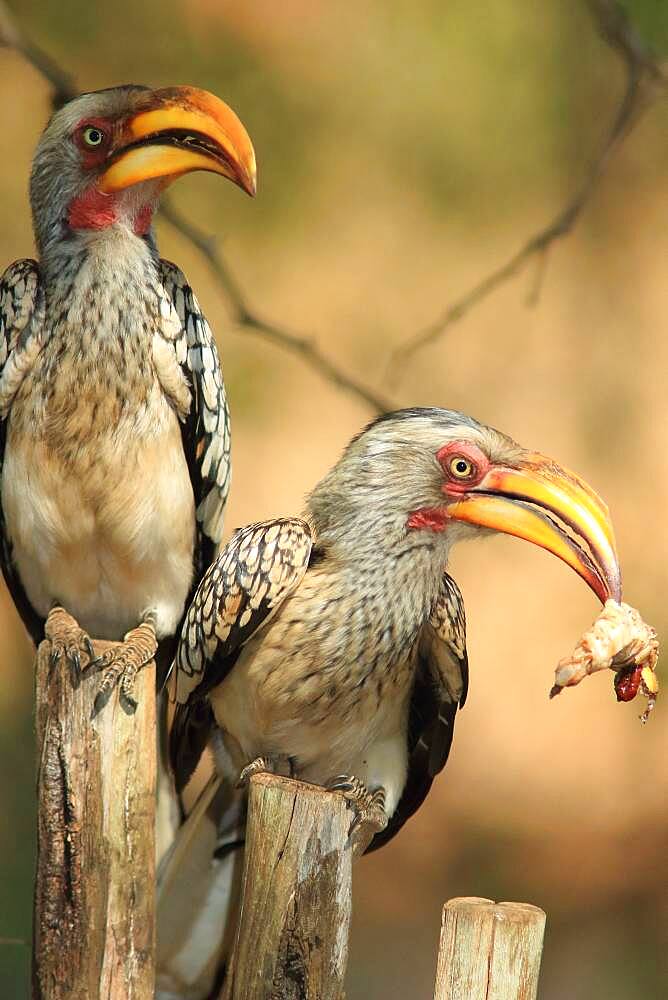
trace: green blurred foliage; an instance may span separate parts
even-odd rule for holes
[[[620,0],[620,5],[626,12],[634,28],[652,51],[657,55],[663,57],[668,57],[668,4],[663,0]]]
[[[31,884],[34,871],[35,829],[36,818],[33,791],[35,784],[34,740],[30,702],[27,698],[22,712],[17,712],[11,719],[4,716],[0,731],[0,754],[2,781],[2,801],[3,819],[0,823],[0,995],[7,1000],[21,1000],[28,995],[32,909],[31,893],[25,889]]]

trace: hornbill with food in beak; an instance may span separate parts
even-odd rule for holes
[[[186,602],[220,542],[229,477],[230,432],[225,391],[214,339],[191,288],[179,268],[158,256],[152,225],[160,194],[175,178],[194,170],[211,171],[231,180],[251,195],[255,192],[255,158],[250,139],[235,113],[214,95],[188,86],[154,90],[141,86],[124,86],[78,96],[54,114],[41,137],[33,162],[30,195],[39,261],[22,259],[8,268],[0,282],[0,561],[9,590],[34,642],[40,641],[47,616],[60,604],[77,620],[61,612],[50,632],[55,657],[64,653],[78,666],[82,654],[93,655],[89,635],[127,642],[104,656],[103,694],[122,676],[121,690],[130,701],[135,673],[157,648],[169,662]]]
[[[239,772],[270,768],[344,792],[357,812],[352,824],[367,823],[375,832],[371,850],[389,841],[422,803],[449,756],[457,707],[464,705],[468,683],[464,606],[458,587],[446,569],[453,544],[497,531],[521,537],[557,555],[586,581],[602,602],[621,595],[620,573],[609,512],[595,492],[581,479],[540,454],[525,450],[505,435],[458,412],[429,408],[404,410],[381,416],[353,439],[338,462],[311,493],[302,518],[282,518],[239,529],[205,574],[185,618],[171,680],[176,712],[171,734],[171,758],[179,789],[187,781],[212,733]],[[177,954],[178,938],[166,897],[159,906],[159,936],[175,942],[165,967],[187,969],[188,947]],[[213,867],[200,877],[201,906],[211,911]],[[191,827],[186,831],[192,845],[197,840]],[[187,929],[182,923],[179,940],[186,941]]]

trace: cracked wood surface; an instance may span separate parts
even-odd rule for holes
[[[351,909],[353,856],[367,845],[356,842],[352,848],[348,836],[353,814],[342,796],[318,787],[262,772],[251,778],[249,788],[249,813],[244,864],[242,907],[234,956],[220,1000],[343,1000]]]
[[[542,909],[526,903],[496,903],[486,898],[463,897],[450,900],[443,908],[441,933],[434,1000],[536,1000],[546,914]]]
[[[154,994],[155,783],[156,778],[155,693],[155,668],[152,663],[139,672],[136,682],[137,708],[133,715],[120,704],[116,690],[94,719],[91,712],[101,677],[94,672],[77,677],[64,659],[51,668],[49,643],[45,640],[38,649],[36,671],[38,839],[34,905],[33,1000],[149,1000]],[[115,644],[101,641],[93,643],[97,655]]]

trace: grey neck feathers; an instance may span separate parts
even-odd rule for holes
[[[448,557],[450,542],[446,532],[407,529],[407,521],[412,511],[422,505],[415,495],[415,483],[418,477],[395,477],[389,485],[381,470],[367,470],[368,474],[355,482],[349,480],[339,465],[322,480],[309,498],[306,515],[314,530],[317,546],[323,549],[329,561],[336,564],[338,570],[353,578],[375,578],[374,589],[383,591],[390,597],[406,590],[411,590],[411,602],[427,609],[436,597]]]
[[[79,351],[76,369],[82,379],[87,371],[94,380],[100,364],[108,371],[127,372],[126,365],[149,365],[153,335],[160,323],[160,288],[153,249],[147,242],[114,225],[107,230],[93,234],[79,234],[58,252],[49,256],[45,270],[45,289],[53,342],[52,355],[56,360],[60,348]]]
[[[105,229],[72,231],[66,226],[58,239],[43,244],[40,253],[40,264],[46,285],[61,281],[64,275],[72,275],[88,265],[99,280],[106,280],[117,286],[124,283],[128,274],[143,274],[147,269],[154,271],[158,255],[152,230],[145,237],[137,236],[128,226],[118,222]]]

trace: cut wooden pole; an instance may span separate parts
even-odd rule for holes
[[[240,919],[232,963],[221,998],[234,1000],[342,1000],[347,962],[351,902],[353,850],[348,839],[352,816],[344,797],[312,785],[263,773],[251,777]],[[355,852],[367,845],[357,842]]]
[[[434,1000],[532,1000],[536,999],[546,914],[537,907],[522,903],[496,903],[491,900],[477,897],[464,897],[451,900],[443,907],[440,943]]]
[[[36,667],[36,698],[38,827],[33,939],[33,999],[41,1000],[152,1000],[154,986],[155,784],[156,777],[155,668],[153,663],[138,672],[135,689],[138,706],[134,713],[119,701],[118,691],[113,691],[106,705],[93,718],[93,706],[101,676],[93,672],[77,678],[63,658],[55,667],[50,664],[50,643],[46,641],[39,646]],[[96,656],[115,644],[94,642]]]

